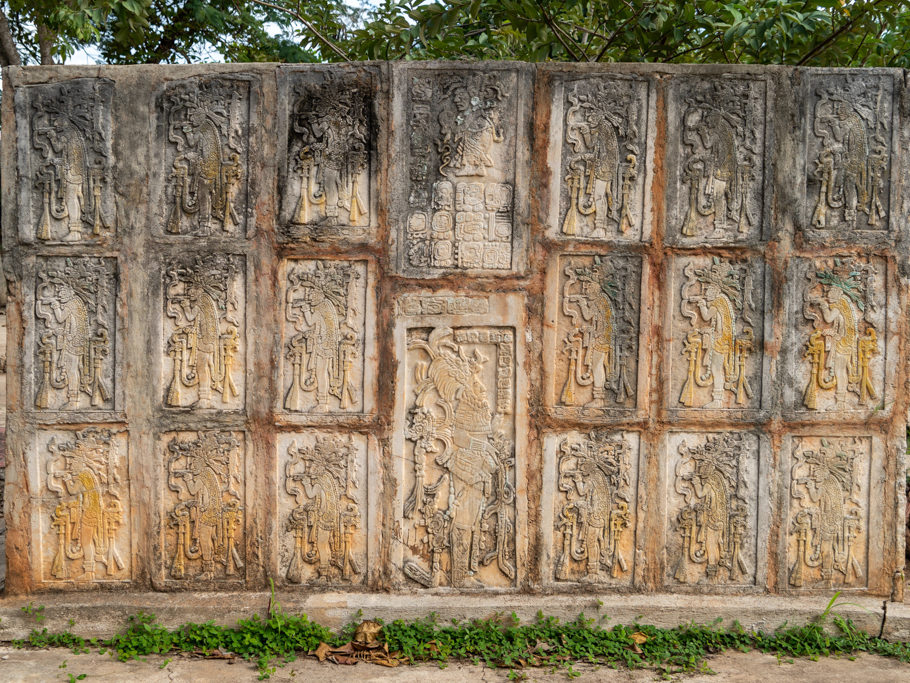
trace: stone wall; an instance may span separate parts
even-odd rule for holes
[[[9,300],[8,457],[6,488],[8,590],[262,590],[270,579],[287,590],[570,592],[825,593],[838,589],[903,599],[904,457],[907,408],[908,89],[903,71],[624,65],[586,66],[432,62],[304,66],[271,65],[8,68],[3,74],[3,233]]]

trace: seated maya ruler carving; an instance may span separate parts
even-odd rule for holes
[[[469,594],[473,600],[530,601],[619,593],[669,593],[684,606],[704,595],[776,595],[799,601],[843,590],[859,596],[904,596],[904,465],[910,369],[903,337],[908,313],[910,95],[903,72],[755,66],[372,62],[310,65],[233,64],[129,68],[11,68],[4,72],[3,263],[10,288],[6,511],[8,592],[89,591],[104,603],[123,591],[195,592],[194,600],[239,604],[273,585],[299,601],[406,601],[429,612]]]

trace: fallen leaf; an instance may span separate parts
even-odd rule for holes
[[[314,654],[320,662],[324,662],[327,656],[331,650],[331,648],[327,643],[321,642],[316,650]]]

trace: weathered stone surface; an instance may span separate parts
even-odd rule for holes
[[[3,262],[10,289],[6,492],[8,590],[179,591],[198,602],[255,593],[274,581],[297,604],[321,605],[317,593],[357,597],[365,605],[579,605],[615,593],[699,594],[705,601],[767,593],[801,599],[837,589],[903,599],[909,242],[906,75],[896,70],[831,70],[757,66],[531,65],[516,62],[9,69],[3,74]]]

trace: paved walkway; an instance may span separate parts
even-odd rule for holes
[[[144,683],[256,681],[258,677],[255,667],[244,661],[205,660],[196,658],[152,656],[143,661],[117,662],[108,655],[97,654],[75,655],[69,650],[16,650],[0,645],[0,681],[67,681],[86,673],[85,681],[140,681]],[[724,654],[713,658],[707,663],[716,675],[708,673],[673,677],[687,683],[749,682],[758,681],[777,683],[832,683],[842,681],[853,683],[879,683],[910,681],[910,665],[879,657],[861,654],[854,659],[821,658],[817,663],[810,660],[779,660],[774,656],[752,652]],[[463,664],[451,664],[442,669],[435,665],[406,666],[392,669],[371,665],[341,666],[304,658],[275,670],[270,681],[307,681],[355,683],[368,681],[416,683],[431,680],[435,682],[508,681],[508,671]],[[575,680],[585,682],[650,682],[660,678],[654,670],[618,670],[580,665],[574,668],[582,675]],[[565,682],[571,680],[564,671],[528,668],[526,681]]]

